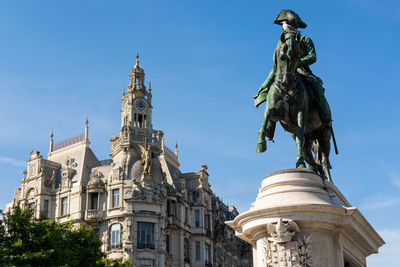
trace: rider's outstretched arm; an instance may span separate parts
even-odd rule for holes
[[[273,67],[269,74],[267,78],[260,87],[258,91],[257,96],[261,93],[261,91],[265,89],[265,88],[269,88],[272,84],[274,80],[275,76],[275,70]]]

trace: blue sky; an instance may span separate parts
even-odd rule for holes
[[[198,171],[204,163],[208,164],[212,188],[224,201],[236,206],[241,211],[247,210],[255,199],[262,178],[273,171],[294,167],[296,149],[291,137],[278,127],[275,141],[264,154],[255,154],[258,129],[261,125],[263,109],[255,110],[252,98],[272,67],[272,55],[282,29],[272,23],[281,9],[294,9],[309,26],[301,32],[313,39],[317,50],[318,62],[312,66],[312,71],[323,79],[327,98],[333,111],[334,127],[340,154],[331,156],[333,180],[353,205],[357,207],[387,242],[378,255],[369,256],[369,266],[386,266],[400,260],[400,229],[396,222],[400,220],[400,158],[398,154],[400,146],[398,60],[397,45],[400,41],[400,4],[396,1],[361,0],[349,1],[274,1],[13,1],[3,2],[0,9],[0,164],[2,184],[0,191],[0,208],[9,202],[19,184],[30,152],[35,149],[47,154],[50,132],[54,128],[54,139],[58,141],[83,132],[85,117],[89,114],[91,147],[101,160],[109,157],[109,138],[120,131],[120,100],[123,87],[127,85],[129,72],[135,61],[136,49],[140,54],[140,62],[146,72],[146,82],[151,81],[153,90],[153,126],[164,131],[167,145],[172,148],[177,140],[182,172]]]

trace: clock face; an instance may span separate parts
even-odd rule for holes
[[[146,107],[146,103],[142,100],[137,100],[136,103],[136,108],[139,110],[144,110]]]

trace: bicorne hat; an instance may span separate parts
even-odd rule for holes
[[[274,22],[276,24],[281,25],[282,22],[285,21],[289,24],[297,29],[298,28],[306,28],[307,26],[301,19],[298,14],[291,10],[282,10],[277,17]]]

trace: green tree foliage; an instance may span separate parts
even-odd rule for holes
[[[3,218],[0,222],[0,266],[117,266],[134,266],[130,261],[114,261],[106,259],[104,254],[101,250],[101,241],[91,228],[87,228],[83,223],[78,227],[73,227],[71,223],[63,225],[54,221],[48,219],[45,215],[35,218],[32,210],[22,210],[16,206],[11,214],[3,214]]]

